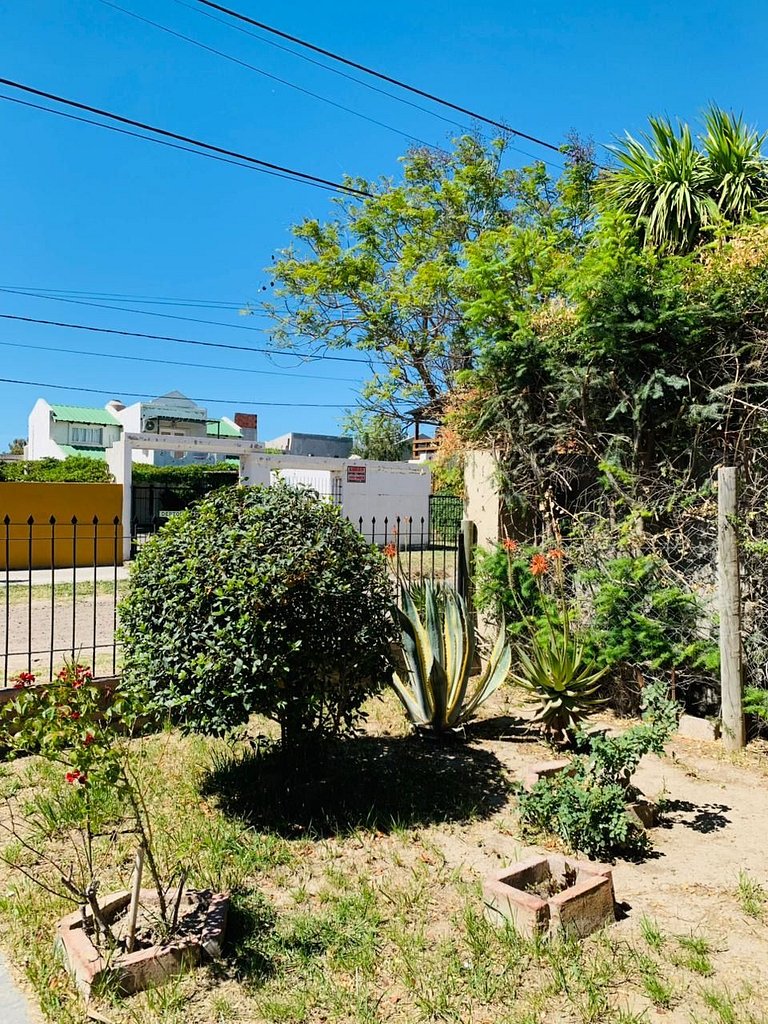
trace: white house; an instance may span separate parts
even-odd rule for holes
[[[126,407],[114,402],[109,404],[126,433],[159,435],[166,437],[201,438],[207,437],[243,438],[243,431],[239,425],[227,417],[210,421],[206,408],[201,407],[178,391],[173,391],[148,402],[140,402]],[[161,466],[216,462],[225,457],[214,452],[174,450],[165,451],[135,448],[132,453],[133,461]],[[236,413],[236,419],[246,417]]]
[[[207,411],[176,390],[149,402],[141,402],[126,406],[115,398],[101,408],[51,404],[41,397],[35,404],[28,418],[28,441],[24,455],[30,460],[48,457],[63,459],[70,455],[81,455],[104,460],[106,450],[121,438],[124,432],[158,434],[162,436],[232,438],[256,439],[256,416],[237,413],[234,421],[226,417],[210,420]],[[159,451],[137,448],[132,451],[133,461],[157,465],[173,465],[213,462],[226,457],[215,452]]]
[[[48,403],[45,399],[39,398],[35,404],[28,418],[28,441],[24,451],[27,459],[34,460],[48,457],[62,460],[71,454],[103,459],[106,448],[119,439],[122,433],[122,425],[113,413],[109,405],[101,408]]]

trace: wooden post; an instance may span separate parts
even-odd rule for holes
[[[476,528],[474,522],[464,518],[461,523],[461,529],[458,541],[458,562],[457,583],[459,592],[467,603],[468,609],[471,608],[472,555],[476,537]]]
[[[736,520],[738,509],[737,486],[737,469],[733,467],[721,467],[718,471],[718,574],[720,629],[719,640],[721,671],[722,739],[726,750],[737,750],[745,746],[745,728],[742,701],[741,597],[740,592],[739,559]]]

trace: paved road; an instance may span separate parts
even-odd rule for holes
[[[7,969],[4,959],[0,955],[0,1023],[5,1024],[32,1024],[38,1017],[32,1017],[26,1000],[13,983]]]

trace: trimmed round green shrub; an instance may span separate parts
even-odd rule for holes
[[[310,492],[279,484],[273,487],[227,488],[213,493],[169,521],[139,552],[132,573],[129,594],[121,604],[119,636],[125,648],[125,684],[147,703],[149,712],[164,713],[186,730],[220,734],[246,722],[252,713],[280,722],[284,744],[296,744],[310,734],[337,735],[353,726],[364,700],[385,686],[390,674],[389,654],[393,631],[389,612],[392,596],[383,557],[343,518],[338,508]]]

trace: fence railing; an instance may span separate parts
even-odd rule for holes
[[[118,598],[125,570],[122,564],[123,527],[118,517],[103,522],[96,516],[89,520],[58,520],[53,516],[40,521],[31,516],[25,522],[13,522],[7,515],[0,525],[0,584],[2,588],[0,615],[3,631],[0,653],[2,668],[2,686],[12,685],[20,673],[28,673],[43,681],[52,679],[67,659],[88,662],[96,676],[114,675],[118,667],[116,636]]]
[[[0,622],[3,628],[0,650],[1,685],[12,686],[19,673],[32,673],[40,682],[52,679],[68,659],[88,663],[96,677],[115,675],[121,666],[116,638],[118,602],[127,584],[128,566],[122,564],[124,526],[118,517],[104,522],[96,516],[88,520],[34,519],[14,523],[7,515],[0,525]],[[460,519],[456,519],[456,508],[435,515],[431,506],[429,516],[373,516],[352,521],[362,535],[386,554],[395,596],[402,586],[432,580],[459,586],[462,569]],[[152,535],[132,530],[133,552]],[[163,518],[156,523],[157,529],[167,520]]]

